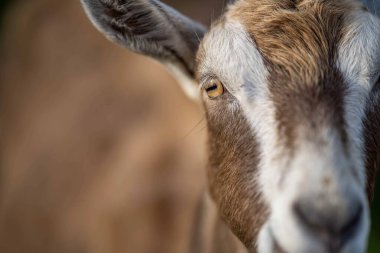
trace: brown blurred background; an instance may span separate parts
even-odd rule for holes
[[[20,0],[10,2],[2,15],[2,26],[0,40],[0,242],[0,253],[58,253],[62,252],[79,253],[178,253],[187,252],[197,198],[205,188],[206,140],[205,124],[201,107],[187,99],[174,80],[159,64],[148,59],[131,53],[105,40],[93,27],[85,16],[78,0]],[[205,24],[218,17],[226,0],[171,0],[166,2]],[[373,233],[372,253],[379,241],[378,234]]]

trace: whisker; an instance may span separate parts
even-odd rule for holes
[[[195,30],[194,28],[193,32],[197,38],[198,42],[201,43],[201,40],[198,34]]]
[[[207,127],[206,124],[205,126],[200,129],[200,130],[195,133],[197,135],[204,131]]]
[[[205,118],[205,113],[204,113],[200,120],[194,125],[184,137],[181,138],[184,139],[185,139],[189,137],[201,124],[202,123],[204,122]]]

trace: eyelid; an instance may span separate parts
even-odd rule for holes
[[[205,86],[210,80],[215,79],[219,80],[219,79],[216,75],[210,74],[206,74],[204,75],[199,79],[200,81],[199,80],[200,85],[199,87],[200,89],[204,89]]]

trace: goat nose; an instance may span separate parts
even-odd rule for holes
[[[311,236],[325,244],[329,251],[330,252],[338,252],[347,242],[349,240],[357,234],[362,218],[364,206],[359,202],[352,201],[343,211],[343,208],[317,207],[310,201],[298,201],[293,207],[294,213],[300,224]]]

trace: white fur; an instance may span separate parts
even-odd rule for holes
[[[324,246],[321,242],[305,233],[295,220],[292,206],[297,199],[322,192],[328,196],[328,202],[332,203],[345,212],[350,210],[350,197],[357,199],[365,206],[364,216],[360,223],[360,233],[347,244],[341,253],[361,253],[365,249],[369,228],[369,209],[365,194],[365,175],[362,120],[364,116],[366,101],[380,65],[380,60],[376,58],[380,53],[379,39],[380,23],[378,19],[364,12],[353,16],[346,21],[352,33],[346,35],[339,51],[339,59],[337,64],[349,85],[349,91],[345,99],[345,119],[349,124],[347,130],[350,146],[348,155],[343,149],[343,145],[336,130],[327,124],[318,136],[312,137],[325,144],[324,148],[307,138],[308,131],[301,125],[298,130],[295,155],[290,161],[284,153],[286,149],[280,145],[273,103],[268,95],[267,80],[268,72],[255,45],[241,24],[231,18],[213,28],[205,38],[202,45],[205,51],[205,58],[201,65],[201,75],[212,75],[218,77],[225,85],[229,92],[236,97],[244,111],[258,139],[260,150],[259,182],[264,199],[271,208],[271,217],[262,229],[257,246],[260,253],[269,253],[273,251],[273,240],[277,241],[285,251],[293,253],[319,253]],[[331,179],[331,186],[326,188],[322,181],[327,178]],[[287,174],[282,182],[282,174]],[[327,203],[315,203],[322,206]]]
[[[355,167],[362,168],[359,175],[362,186],[364,187],[366,179],[363,161],[364,161],[364,152],[363,127],[362,122],[365,115],[365,108],[369,93],[378,76],[380,68],[380,23],[379,19],[370,14],[365,12],[353,14],[347,18],[347,24],[351,33],[347,34],[343,40],[344,42],[340,48],[338,66],[343,74],[349,86],[348,94],[345,98],[346,108],[346,120],[351,124],[347,126],[348,136],[353,144],[350,148],[350,153],[354,156]]]
[[[266,90],[266,70],[259,52],[258,52],[249,36],[245,31],[243,26],[238,21],[231,21],[216,26],[206,35],[201,45],[206,53],[204,60],[200,64],[199,69],[201,77],[209,75],[214,75],[220,79],[228,90],[236,97],[241,99],[245,88],[249,91],[252,97],[262,95],[262,92]],[[256,65],[249,66],[245,64],[248,62],[254,62]]]
[[[193,100],[199,102],[200,100],[200,96],[198,86],[194,79],[190,79],[188,75],[184,74],[184,72],[175,65],[169,62],[165,64],[165,65],[174,78],[176,79],[187,96]]]

